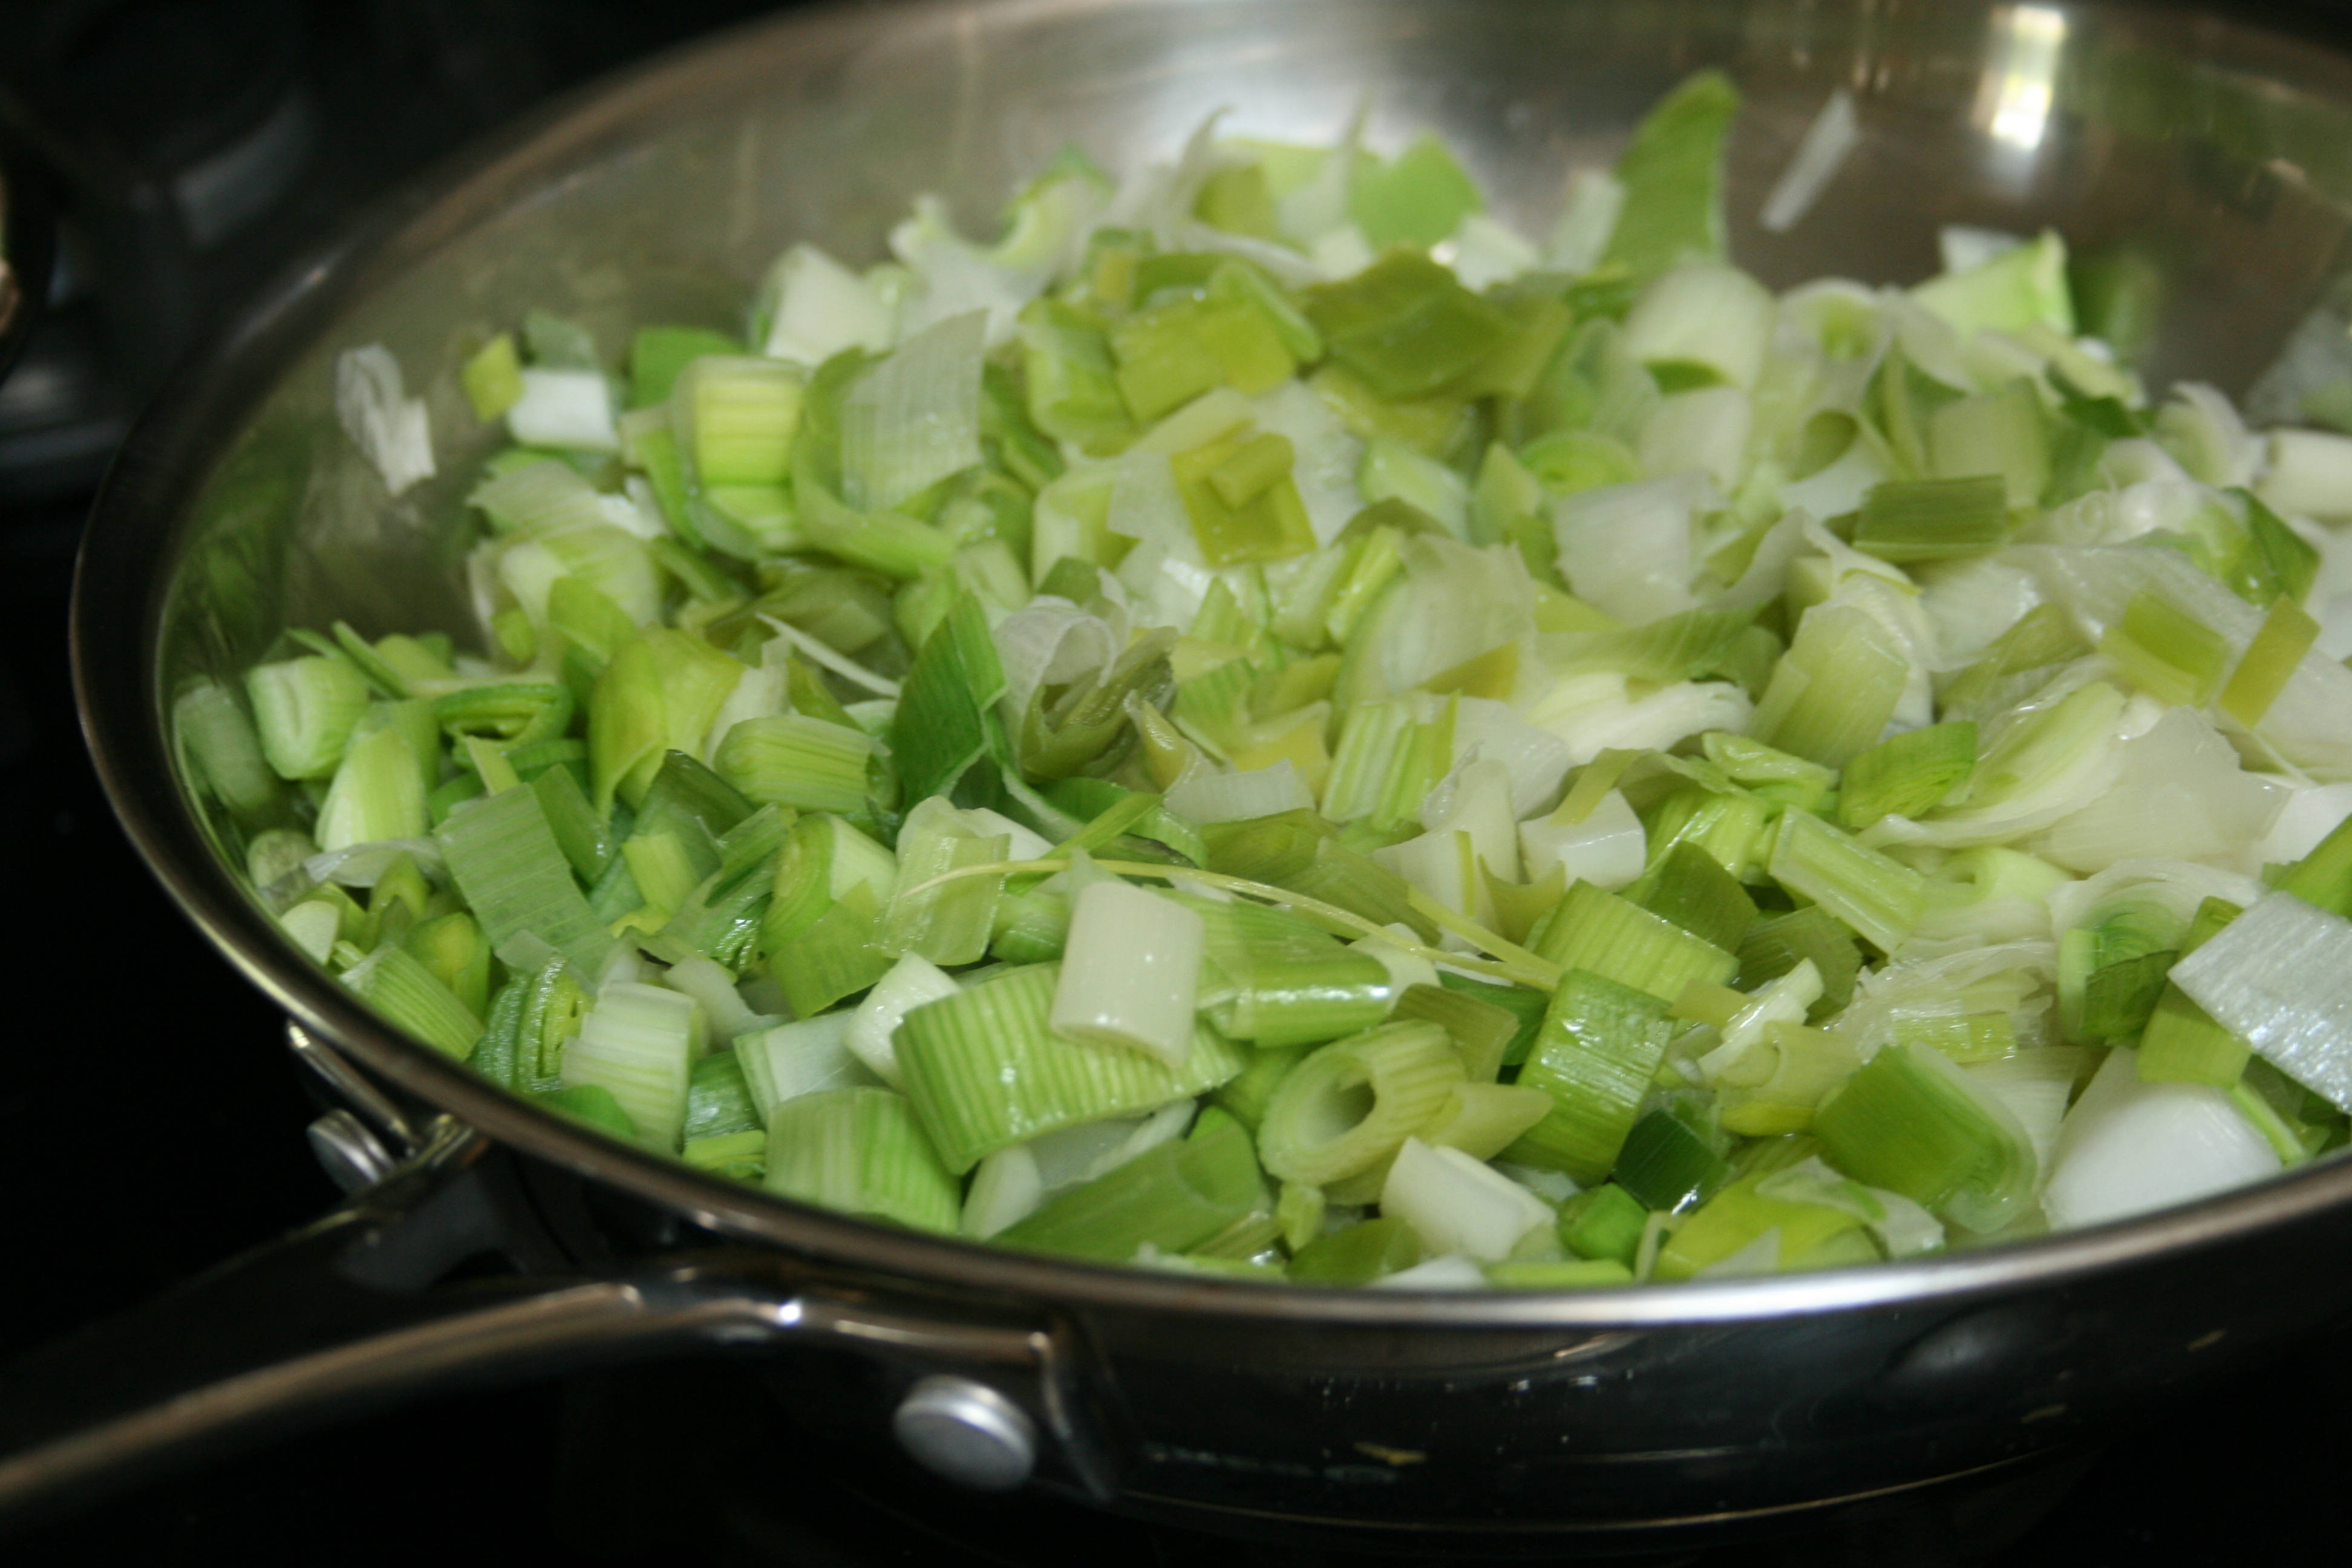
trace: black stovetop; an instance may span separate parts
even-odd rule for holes
[[[0,1293],[0,1359],[142,1299],[320,1213],[337,1200],[301,1135],[318,1108],[281,1044],[281,1022],[170,906],[114,825],[79,742],[68,684],[64,609],[79,524],[105,443],[152,380],[153,367],[92,361],[86,346],[104,331],[84,308],[48,358],[89,454],[55,442],[13,470],[6,400],[0,398],[0,834],[10,877],[20,989],[0,1091],[0,1225],[15,1263]],[[1151,1568],[1339,1568],[1310,1550],[1255,1548],[1107,1521],[1045,1503],[962,1501],[891,1468],[851,1468],[782,1423],[736,1367],[684,1362],[434,1399],[221,1460],[116,1499],[1,1550],[17,1565],[320,1552],[341,1568],[439,1558],[461,1561],[782,1563],[802,1568],[1024,1566],[1104,1554]],[[559,0],[373,0],[365,5],[140,0],[98,6],[17,3],[11,10],[114,11],[128,20],[75,60],[156,167],[201,159],[136,89],[166,44],[225,10],[250,14],[265,37],[292,17],[298,47],[269,56],[301,109],[310,154],[261,214],[195,262],[197,287],[155,307],[172,332],[200,332],[273,267],[393,180],[548,92],[676,40],[768,7],[730,0],[571,4]],[[1990,1495],[1693,1560],[1695,1568],[1759,1562],[1906,1568],[2327,1561],[2343,1554],[2334,1500],[2352,1448],[2340,1414],[2352,1406],[2352,1322],[2345,1322],[2279,1365],[2179,1403],[2160,1419]],[[2352,8],[2265,6],[2307,30],[2352,39]]]

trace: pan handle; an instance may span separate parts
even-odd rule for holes
[[[697,1350],[818,1340],[855,1347],[909,1371],[896,1431],[917,1458],[971,1485],[1016,1485],[1026,1479],[1041,1436],[1052,1436],[1056,1466],[1087,1490],[1106,1489],[1071,1422],[1067,1347],[1056,1331],[923,1298],[898,1301],[785,1255],[744,1247],[658,1258],[613,1278],[503,1276],[436,1284],[457,1265],[498,1245],[478,1168],[494,1145],[446,1117],[421,1130],[417,1152],[334,1212],[124,1313],[86,1328],[0,1371],[0,1531],[19,1529],[158,1472],[270,1436],[433,1392]]]

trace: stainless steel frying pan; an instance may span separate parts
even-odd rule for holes
[[[1932,271],[1939,224],[2061,228],[2080,255],[2125,255],[2158,286],[2144,370],[2246,391],[2340,276],[2352,208],[2352,65],[2214,18],[2140,7],[1906,0],[934,0],[799,15],[719,38],[598,89],[448,168],[285,282],[162,396],[118,461],[92,519],[77,589],[75,642],[83,712],[100,769],[132,837],[194,921],[287,1014],[348,1108],[319,1133],[363,1186],[349,1208],[131,1318],[91,1331],[0,1381],[0,1503],[60,1506],[142,1464],[452,1379],[509,1376],[602,1357],[729,1348],[850,1434],[887,1435],[966,1484],[1040,1486],[1122,1510],[1214,1524],[1615,1544],[1732,1528],[2010,1463],[2104,1430],[2352,1303],[2352,1165],[2331,1163],[2169,1214],[2032,1243],[1859,1270],[1579,1294],[1435,1295],[1274,1288],[1054,1262],[864,1225],[698,1175],[535,1111],[383,1026],[288,943],[226,867],[233,829],[174,760],[164,714],[184,680],[241,671],[287,624],[465,627],[458,497],[491,438],[465,414],[455,374],[467,346],[541,304],[616,335],[642,320],[732,321],[764,264],[798,237],[866,258],[916,192],[950,192],[975,230],[1023,174],[1073,141],[1116,170],[1164,153],[1213,108],[1248,132],[1329,139],[1369,94],[1374,144],[1432,126],[1464,151],[1509,218],[1548,222],[1571,165],[1607,161],[1641,111],[1693,68],[1721,65],[1748,95],[1730,163],[1735,252],[1775,285],[1830,272],[1897,281]],[[389,345],[430,405],[441,476],[393,503],[331,417],[334,356],[373,341]],[[1763,233],[1754,214],[1811,119],[1834,86],[1855,95],[1864,144],[1792,232]],[[488,1283],[437,1284],[453,1261],[502,1248],[523,1271]]]

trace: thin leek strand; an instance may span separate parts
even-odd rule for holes
[[[1464,918],[1454,914],[1446,928],[1499,955],[1487,960],[1402,938],[1391,930],[1365,917],[1286,889],[1204,869],[1096,858],[1093,865],[1118,876],[1200,884],[1295,910],[1339,934],[1353,937],[1373,936],[1435,963],[1448,965],[1547,992],[1559,982],[1559,967]],[[900,897],[913,897],[940,884],[966,878],[1059,873],[1071,868],[1067,858],[994,862],[954,868],[904,890]]]

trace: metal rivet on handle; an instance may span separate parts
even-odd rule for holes
[[[338,1109],[318,1118],[308,1128],[308,1141],[327,1175],[345,1193],[355,1193],[375,1184],[393,1170],[396,1163],[370,1129],[349,1110]]]
[[[893,1419],[893,1431],[908,1456],[940,1476],[976,1490],[1004,1490],[1018,1487],[1029,1477],[1035,1456],[1034,1429],[1027,1415],[989,1386],[965,1378],[940,1373],[917,1382],[898,1405]]]

